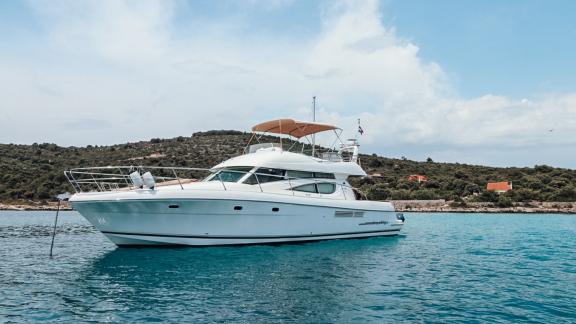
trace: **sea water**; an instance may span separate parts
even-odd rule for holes
[[[287,322],[308,323],[425,322],[520,322],[567,323],[576,321],[576,215],[480,214],[406,213],[406,224],[401,236],[353,240],[341,240],[292,245],[201,248],[117,248],[74,211],[61,213],[53,258],[48,258],[54,212],[0,212],[0,322],[50,321],[55,322],[133,322],[156,321],[201,323],[206,322],[266,323]]]

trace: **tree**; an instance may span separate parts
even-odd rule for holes
[[[412,195],[414,199],[421,200],[429,200],[438,199],[438,196],[435,191],[428,189],[423,189],[415,191],[414,191]]]
[[[502,208],[506,208],[514,206],[513,205],[512,200],[504,195],[500,195],[497,200],[496,205],[497,206]]]
[[[389,198],[391,194],[390,190],[385,186],[385,184],[380,183],[370,187],[370,188],[367,193],[367,197],[371,200],[384,200],[389,199]]]
[[[573,185],[569,185],[564,187],[557,192],[552,196],[555,201],[576,201],[576,189]]]
[[[493,191],[489,191],[483,190],[480,195],[477,196],[476,199],[481,202],[497,202],[499,197],[498,198],[498,194]]]

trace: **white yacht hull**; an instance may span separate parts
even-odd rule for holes
[[[391,204],[381,202],[353,201],[298,197],[258,193],[258,197],[253,193],[215,191],[207,193],[203,191],[170,191],[166,192],[142,190],[122,193],[87,193],[74,195],[71,200],[73,207],[114,243],[120,246],[143,245],[182,245],[201,246],[263,244],[372,237],[377,236],[391,236],[399,234],[403,221],[398,220]]]

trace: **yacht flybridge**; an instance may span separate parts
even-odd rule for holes
[[[77,192],[70,199],[72,206],[109,239],[119,246],[140,245],[187,245],[198,246],[262,244],[398,235],[404,223],[403,216],[395,213],[392,204],[385,202],[369,201],[346,181],[350,176],[367,176],[358,163],[358,145],[356,140],[340,141],[341,129],[331,125],[282,119],[260,123],[252,128],[253,136],[243,155],[229,159],[209,169],[170,167],[116,166],[71,169],[64,173]],[[337,139],[333,148],[327,149],[317,147],[312,139],[307,145],[302,139],[309,139],[317,133],[333,131]],[[280,143],[259,143],[267,134],[280,135]]]

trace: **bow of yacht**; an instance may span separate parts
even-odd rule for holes
[[[354,139],[328,150],[318,150],[315,145],[306,145],[294,140],[286,143],[258,143],[247,147],[244,154],[225,161],[209,169],[168,167],[116,166],[72,169],[64,173],[77,192],[70,199],[72,206],[109,239],[119,246],[136,245],[190,245],[199,246],[260,244],[398,235],[404,223],[403,216],[395,213],[392,203],[366,200],[364,195],[349,185],[348,177],[367,175],[358,163],[358,146]],[[253,126],[253,140],[258,141],[261,134],[276,134],[298,140],[320,132],[331,131],[339,138],[338,128],[331,125],[280,119]],[[285,144],[290,144],[292,150],[288,150]]]

